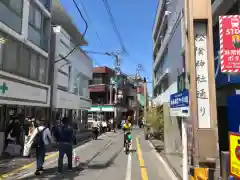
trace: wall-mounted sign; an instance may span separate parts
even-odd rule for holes
[[[195,39],[195,56],[196,76],[196,87],[197,91],[196,93],[197,97],[198,115],[198,128],[211,128],[210,113],[209,91],[208,62],[207,46],[208,42],[207,37],[207,25],[204,23],[195,23],[194,25]]]
[[[173,116],[181,116],[188,117],[189,115],[189,94],[188,90],[183,90],[185,91],[180,92],[170,95],[170,115]]]
[[[24,84],[24,83],[19,82],[11,81],[7,79],[0,79],[0,97],[9,98],[14,98],[14,100],[19,101],[30,100],[34,102],[35,101],[38,103],[44,104],[48,104],[48,93],[49,89],[45,87],[38,87],[40,88],[33,86]]]
[[[0,86],[0,91],[3,95],[4,94],[8,91],[8,87],[6,83],[4,81]]]
[[[240,72],[240,15],[230,15],[228,16],[220,16],[219,18],[220,38],[220,48],[221,68],[221,72]]]

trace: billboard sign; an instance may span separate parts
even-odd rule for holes
[[[240,72],[240,15],[231,15],[227,16],[221,16],[219,17],[220,41],[220,48],[221,68],[221,72],[228,73]]]

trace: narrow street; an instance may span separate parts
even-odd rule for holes
[[[133,129],[133,142],[130,155],[126,155],[123,149],[123,134],[120,130],[116,133],[107,133],[99,137],[99,139],[94,141],[89,142],[83,145],[76,148],[76,152],[80,159],[81,164],[80,167],[75,167],[73,172],[64,172],[63,174],[59,175],[56,174],[57,168],[57,156],[48,158],[45,162],[45,171],[39,176],[34,176],[35,165],[26,168],[21,172],[7,179],[20,179],[24,180],[31,179],[65,179],[74,180],[72,179],[81,180],[144,180],[167,180],[176,179],[176,178],[171,171],[167,166],[155,152],[151,146],[148,141],[144,140],[143,131],[138,129]]]

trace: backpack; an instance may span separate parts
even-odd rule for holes
[[[45,131],[46,127],[40,132],[37,126],[37,129],[38,133],[36,135],[34,139],[34,143],[36,147],[43,147],[44,146],[43,133]]]

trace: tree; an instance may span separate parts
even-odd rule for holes
[[[147,121],[147,125],[148,123],[151,129],[151,131],[154,137],[161,140],[164,140],[164,121],[162,112],[158,111],[157,108],[152,107],[148,109],[146,117]]]

